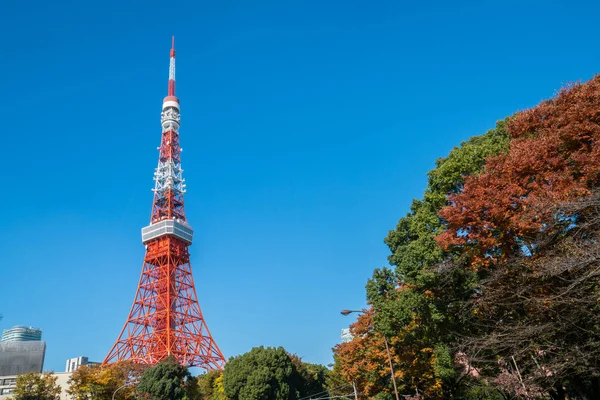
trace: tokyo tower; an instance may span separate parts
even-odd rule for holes
[[[180,103],[175,94],[175,52],[173,39],[170,55],[168,94],[163,101],[161,117],[162,132],[158,165],[154,174],[155,187],[150,224],[142,229],[142,241],[147,247],[137,291],[127,320],[117,340],[104,360],[103,364],[126,360],[147,364],[154,364],[173,354],[182,365],[190,367],[199,367],[207,370],[222,369],[225,359],[211,335],[201,312],[194,285],[188,249],[192,242],[193,232],[185,217],[184,206],[185,187],[180,160],[181,149],[179,141],[180,113]]]

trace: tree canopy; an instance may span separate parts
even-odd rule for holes
[[[66,392],[76,400],[87,400],[91,398],[99,400],[112,400],[113,393],[118,389],[120,390],[115,394],[115,400],[132,400],[136,398],[135,393],[135,387],[134,383],[138,382],[142,373],[147,367],[143,365],[127,361],[97,366],[82,366],[74,371],[69,380],[69,388]]]
[[[282,348],[261,347],[254,348],[248,352],[239,356],[231,358],[226,365],[223,372],[223,386],[225,396],[231,400],[290,400],[317,394],[321,397],[327,393],[325,389],[328,370],[322,366],[303,362],[298,356],[289,354]]]
[[[351,327],[354,340],[334,347],[335,369],[348,381],[354,381],[363,395],[390,395],[391,379],[385,358],[383,338],[388,340],[399,391],[403,396],[432,399],[454,398],[469,399],[523,398],[582,399],[600,398],[599,330],[600,267],[597,256],[600,252],[600,190],[600,77],[596,76],[590,82],[567,86],[553,98],[498,122],[496,128],[463,143],[437,162],[428,175],[428,184],[422,199],[413,201],[410,211],[384,239],[391,252],[389,259],[391,266],[376,269],[366,286],[368,308]]]
[[[462,192],[450,195],[448,205],[439,212],[446,222],[446,230],[436,238],[441,247],[462,258],[453,267],[478,271],[479,281],[461,316],[464,322],[463,339],[457,344],[477,373],[511,395],[526,398],[542,397],[583,399],[600,397],[598,350],[600,346],[599,314],[598,245],[599,228],[598,221],[600,166],[598,162],[600,131],[600,76],[588,82],[563,88],[556,97],[511,118],[506,127],[511,137],[510,152],[489,158],[483,173],[467,178]]]
[[[142,373],[138,386],[136,391],[151,400],[191,400],[198,397],[196,379],[192,377],[187,367],[181,365],[172,354],[154,366],[147,369]]]
[[[506,258],[524,248],[529,252],[534,251],[536,235],[554,221],[559,204],[590,195],[590,190],[600,184],[600,147],[597,143],[600,135],[600,78],[596,77],[587,83],[574,85],[563,89],[555,98],[543,102],[536,107],[519,113],[508,121],[507,129],[511,137],[510,151],[488,159],[484,172],[466,179],[463,190],[448,197],[449,204],[440,211],[440,215],[447,222],[445,231],[436,238],[442,247],[469,254],[474,268],[486,267],[496,260]]]
[[[60,400],[61,389],[56,382],[57,380],[57,376],[50,372],[43,373],[45,374],[28,373],[17,376],[16,385],[12,397],[15,400]]]
[[[361,392],[370,395],[382,392],[392,393],[392,386],[383,337],[387,336],[395,367],[396,381],[401,392],[406,395],[422,394],[429,398],[441,398],[443,381],[450,382],[456,378],[450,351],[447,344],[450,328],[453,322],[446,311],[451,298],[468,298],[474,277],[469,272],[457,271],[451,276],[442,276],[437,272],[448,256],[435,240],[436,236],[443,231],[444,223],[437,213],[446,203],[446,196],[461,191],[466,176],[477,173],[484,167],[486,158],[507,151],[509,142],[505,127],[505,121],[500,121],[494,129],[481,136],[472,138],[451,151],[448,157],[437,159],[435,169],[429,172],[428,186],[422,199],[413,201],[410,212],[398,222],[396,229],[389,232],[385,240],[391,251],[389,262],[395,269],[383,268],[375,270],[372,278],[367,284],[367,300],[372,307],[350,327],[355,340],[335,347],[334,351],[347,379],[356,381]]]

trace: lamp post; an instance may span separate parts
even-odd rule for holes
[[[116,399],[115,398],[116,393],[121,389],[122,389],[132,384],[132,382],[128,382],[118,388],[114,391],[112,396],[112,400]]]
[[[390,372],[395,394],[396,400],[400,400],[397,388],[393,366],[392,360],[386,335],[383,332],[379,332],[383,335],[385,345],[390,368]],[[341,311],[342,315],[346,316],[352,313],[363,313],[363,311],[361,310],[348,310],[346,309]]]

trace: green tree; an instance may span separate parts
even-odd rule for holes
[[[296,385],[300,397],[305,397],[313,395],[319,395],[315,397],[327,397],[327,387],[326,383],[329,371],[324,365],[303,362],[299,356],[295,355],[290,355],[293,364],[297,375]]]
[[[152,400],[191,400],[199,397],[197,380],[191,376],[187,368],[181,365],[174,356],[170,356],[159,363],[143,372],[139,383],[137,387],[137,391]]]
[[[259,346],[248,352],[239,356],[231,358],[225,366],[223,374],[223,383],[226,396],[232,400],[291,400],[297,398],[298,394],[297,379],[297,373],[291,359],[283,347],[274,348]]]
[[[396,229],[389,232],[385,240],[391,251],[389,262],[395,269],[376,269],[367,286],[367,300],[373,307],[375,329],[389,337],[392,344],[392,352],[399,355],[398,374],[403,377],[399,383],[411,394],[418,390],[433,398],[439,396],[458,395],[457,381],[462,378],[455,369],[451,350],[456,339],[453,333],[461,331],[461,321],[454,316],[456,307],[469,299],[478,280],[476,273],[468,270],[444,268],[453,258],[453,254],[444,251],[435,240],[436,236],[445,229],[446,221],[439,217],[438,211],[447,204],[447,196],[462,190],[466,177],[482,172],[488,158],[508,151],[509,137],[505,128],[507,120],[497,122],[496,128],[480,136],[473,137],[452,150],[449,155],[436,161],[436,167],[428,173],[428,184],[422,199],[414,201],[408,214],[398,222]]]
[[[227,400],[227,397],[225,396],[223,384],[223,370],[213,370],[199,376],[198,377],[198,385],[200,397],[201,400]]]
[[[461,192],[467,176],[478,174],[484,168],[487,158],[507,151],[509,143],[504,121],[498,121],[496,128],[480,136],[474,137],[453,149],[447,157],[438,159],[435,168],[428,173],[428,184],[422,199],[413,201],[409,213],[399,221],[395,229],[389,232],[385,240],[391,251],[389,261],[393,268],[376,269],[366,286],[367,300],[371,307],[372,323],[359,320],[353,328],[355,339],[350,343],[338,346],[333,350],[342,365],[342,374],[359,382],[359,392],[373,394],[383,391],[391,392],[390,373],[380,366],[387,364],[381,334],[388,338],[399,391],[404,395],[415,395],[417,392],[431,399],[453,396],[462,396],[458,387],[469,379],[464,379],[465,374],[454,362],[455,333],[460,331],[461,325],[455,311],[470,298],[478,278],[475,272],[462,269],[445,268],[453,260],[453,254],[442,249],[435,240],[436,236],[445,229],[446,221],[439,217],[438,211],[447,204],[447,195]]]
[[[16,385],[12,398],[14,400],[60,400],[61,388],[56,384],[57,378],[53,373],[46,373],[42,374],[30,373],[19,375],[17,376]]]

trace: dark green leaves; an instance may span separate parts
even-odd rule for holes
[[[137,391],[148,396],[152,400],[190,400],[195,397],[196,384],[190,384],[191,376],[187,368],[179,364],[175,357],[170,356],[153,367],[146,370],[142,375],[138,386]]]
[[[295,369],[289,356],[283,348],[266,348],[262,347],[253,348],[250,352],[231,358],[226,365],[224,371],[224,385],[225,393],[230,400],[291,400],[296,398],[297,386],[296,388],[297,379]]]

